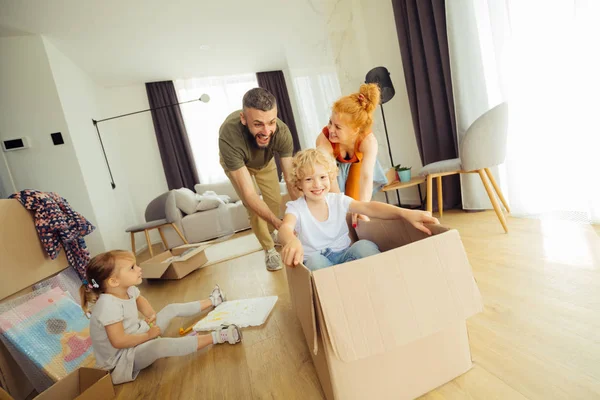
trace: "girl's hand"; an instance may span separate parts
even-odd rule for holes
[[[159,336],[160,336],[160,329],[157,325],[152,325],[147,333],[149,339],[153,339]]]
[[[431,231],[423,224],[440,224],[437,218],[432,217],[430,213],[426,211],[416,210],[408,210],[404,218],[416,228],[425,233],[431,235]]]
[[[301,243],[299,239],[295,237],[295,239],[291,241],[283,248],[282,253],[282,259],[285,265],[292,267],[294,267],[300,263],[303,259],[303,248]]]
[[[156,321],[156,314],[154,313],[150,316],[145,318],[146,323],[149,325],[150,325]]]

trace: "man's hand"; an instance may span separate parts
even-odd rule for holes
[[[272,225],[275,229],[279,230],[282,222],[269,208],[265,202],[261,199],[256,191],[252,178],[246,166],[243,166],[237,170],[228,172],[228,175],[233,185],[239,189],[239,193],[240,197],[245,206],[249,208],[261,218]]]
[[[285,265],[292,267],[294,267],[302,262],[304,253],[302,245],[299,239],[296,238],[290,241],[289,241],[287,245],[283,248],[282,253],[282,259]]]
[[[426,234],[430,235],[433,233],[423,224],[440,224],[437,218],[431,216],[430,212],[418,210],[408,210],[403,217],[415,227]]]

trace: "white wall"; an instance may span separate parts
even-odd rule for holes
[[[418,172],[422,166],[415,136],[399,44],[391,1],[371,3],[366,0],[360,0],[362,18],[366,27],[366,39],[369,51],[369,63],[362,77],[363,81],[369,69],[379,66],[384,66],[388,69],[395,91],[395,95],[390,101],[383,105],[392,154],[395,165],[400,164],[412,167],[413,174]],[[375,123],[374,130],[379,142],[379,159],[384,167],[391,167],[381,112],[377,110],[375,114]],[[403,203],[418,204],[418,190],[414,187],[401,190],[401,199]],[[423,197],[426,190],[423,186]]]
[[[123,197],[129,199],[130,214],[136,223],[145,222],[144,216],[145,210],[150,201],[168,190],[150,111],[100,123],[99,126],[118,190],[124,192]],[[139,84],[130,86],[107,88],[102,90],[100,96],[102,105],[100,114],[95,119],[101,119],[148,109],[149,105],[145,85]],[[142,234],[138,234],[137,248],[141,249],[145,240]],[[157,243],[160,239],[157,232],[153,231],[150,239]],[[108,180],[102,183],[108,185]]]
[[[329,0],[324,11],[328,16],[327,23],[329,41],[333,57],[332,58],[339,79],[342,95],[346,95],[357,91],[365,79],[366,73],[371,69],[378,66],[385,66],[389,71],[396,93],[393,99],[384,105],[384,109],[394,164],[401,164],[413,167],[413,172],[417,172],[422,167],[416,143],[406,88],[402,63],[391,2],[370,2],[366,0]],[[379,151],[378,158],[384,169],[391,168],[381,112],[379,108],[375,113],[373,130],[379,142]],[[415,187],[401,190],[401,199],[403,203],[418,204],[418,193]],[[380,194],[374,199],[383,200],[384,196]],[[389,200],[396,202],[394,194]]]
[[[367,71],[378,66],[385,66],[390,73],[396,93],[393,99],[385,104],[386,121],[394,163],[412,166],[415,173],[420,169],[421,163],[415,137],[391,2],[370,2],[366,0],[326,0],[309,7],[298,5],[297,18],[290,22],[291,26],[298,21],[312,21],[314,27],[311,31],[311,36],[289,37],[286,53],[288,68],[286,77],[293,82],[294,102],[297,123],[303,147],[314,147],[314,140],[329,118],[332,103],[340,96],[356,92],[364,81]],[[381,111],[377,109],[374,114],[373,131],[379,142],[379,160],[385,170],[391,166]],[[418,190],[414,187],[401,190],[402,203],[419,204]],[[324,88],[328,76],[335,76],[328,90]],[[379,194],[374,199],[384,201],[386,196]],[[397,202],[394,194],[389,201]]]
[[[289,78],[292,82],[293,92],[295,97],[296,109],[294,110],[302,148],[314,148],[317,137],[327,123],[330,117],[332,103],[341,96],[341,93],[335,70],[332,66],[327,66],[304,68],[296,64],[295,68],[289,70]]]
[[[332,104],[341,94],[327,27],[327,17],[323,4],[296,3],[294,13],[294,18],[289,21],[290,27],[285,50],[287,67],[284,71],[294,110],[297,127],[302,148],[314,148],[316,138],[329,119]],[[309,33],[300,35],[296,34],[302,30],[310,20],[311,29]]]
[[[110,179],[96,130],[92,123],[92,118],[98,119],[101,114],[99,100],[104,89],[95,84],[88,75],[77,66],[49,41],[44,38],[44,43],[65,117],[70,130],[73,144],[76,154],[98,223],[98,227],[107,250],[116,248],[127,249],[130,245],[129,235],[124,231],[127,227],[139,222],[134,217],[130,198],[129,185],[122,182],[113,190],[109,184]],[[119,169],[119,163],[115,162],[115,167]]]
[[[97,226],[97,219],[92,206],[75,152],[74,146],[59,98],[41,37],[37,36],[24,36],[21,37],[0,38],[0,59],[11,61],[3,63],[0,69],[0,107],[2,114],[0,121],[0,138],[5,139],[26,136],[30,139],[31,148],[5,153],[7,163],[16,191],[28,188],[55,192],[68,200],[72,207]],[[92,253],[102,251],[104,247],[101,234],[97,231],[86,237],[86,241]],[[65,141],[64,145],[54,146],[49,135],[54,132],[62,132]]]
[[[7,160],[4,152],[0,150],[0,198],[7,198],[11,194],[16,191],[16,188],[10,172]]]

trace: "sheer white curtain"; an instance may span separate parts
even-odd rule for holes
[[[300,140],[302,148],[315,148],[316,139],[322,129],[327,124],[331,114],[331,108],[333,104],[341,95],[339,84],[336,73],[330,72],[308,73],[302,73],[296,74],[292,72],[293,76],[293,83],[299,115],[297,116]]]
[[[219,129],[225,118],[231,113],[242,108],[243,95],[249,90],[258,86],[255,73],[230,76],[197,78],[177,80],[173,82],[180,102],[197,99],[204,93],[210,95],[209,103],[196,102],[180,105],[197,167],[200,183],[215,183],[228,180],[219,163],[219,152],[218,143]]]
[[[596,50],[600,36],[600,2],[592,0],[519,1],[502,0],[455,0],[447,2],[448,34],[459,135],[481,114],[501,101],[508,100],[510,112],[507,160],[500,174],[514,215],[533,215],[564,211],[576,218],[600,223],[600,185],[596,182],[600,167],[594,158],[600,148],[600,126],[594,118],[600,109],[600,53]],[[478,208],[489,205],[484,192],[472,186],[468,179],[463,179],[463,202],[467,208]]]

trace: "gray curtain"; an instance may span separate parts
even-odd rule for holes
[[[282,70],[276,71],[262,72],[256,73],[259,86],[260,87],[267,90],[275,96],[277,102],[278,112],[278,118],[282,120],[289,128],[292,136],[294,148],[294,154],[300,150],[300,143],[291,104],[284,76]],[[281,181],[282,172],[279,155],[275,154],[275,159],[277,166],[278,176]]]
[[[447,36],[444,0],[392,0],[397,31],[415,134],[420,155],[423,165],[443,160],[458,158],[458,146]],[[462,208],[459,175],[443,177],[444,208]],[[433,204],[437,208],[436,193],[434,193]]]
[[[172,81],[145,83],[149,102],[151,108],[174,105],[151,111],[157,140],[165,175],[169,189],[176,189],[184,187],[194,190],[194,185],[199,183],[198,174],[181,111],[179,105],[176,105],[179,101]]]

